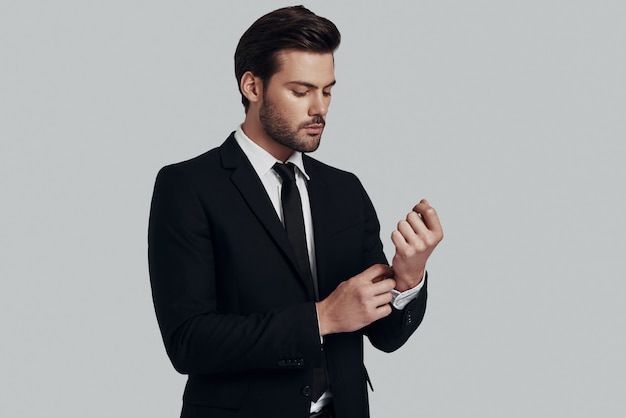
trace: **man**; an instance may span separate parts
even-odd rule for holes
[[[235,54],[235,70],[245,110],[245,122],[219,147],[191,160],[163,168],[157,177],[152,204],[149,231],[149,262],[155,308],[169,358],[178,371],[189,375],[183,399],[182,417],[368,417],[367,382],[369,378],[363,362],[363,335],[381,350],[392,351],[403,345],[422,320],[426,303],[425,267],[427,259],[443,235],[436,211],[423,199],[391,235],[396,251],[391,269],[383,253],[377,217],[368,196],[354,175],[332,168],[304,155],[318,148],[335,80],[333,56],[341,38],[334,24],[300,6],[277,10],[259,19],[242,36]]]

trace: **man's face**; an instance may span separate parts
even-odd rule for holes
[[[318,148],[325,123],[325,119],[331,99],[331,89],[335,83],[333,54],[327,53],[322,54],[300,51],[286,51],[281,53],[280,60],[280,70],[271,77],[263,91],[263,99],[259,112],[259,119],[262,127],[270,138],[277,143],[292,150],[304,152],[312,152]]]

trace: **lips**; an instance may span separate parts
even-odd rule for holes
[[[321,133],[324,127],[324,124],[312,124],[304,127],[306,130],[308,134],[317,134]]]

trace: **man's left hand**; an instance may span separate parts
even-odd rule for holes
[[[398,224],[397,229],[392,232],[391,238],[396,250],[393,260],[394,279],[396,280],[396,289],[402,292],[417,286],[423,278],[426,266],[426,262],[432,252],[443,237],[443,232],[436,210],[431,207],[426,199],[422,199],[407,216],[405,220],[401,220]]]

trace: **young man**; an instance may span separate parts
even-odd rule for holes
[[[255,22],[242,36],[235,54],[235,70],[245,110],[245,122],[219,147],[193,159],[163,168],[157,177],[152,204],[149,231],[149,263],[154,302],[166,349],[176,370],[189,376],[183,400],[182,417],[368,417],[367,385],[368,377],[363,361],[363,335],[381,350],[392,351],[402,346],[422,321],[426,305],[425,264],[443,234],[436,212],[422,199],[391,234],[396,250],[391,269],[383,253],[377,217],[368,196],[354,175],[329,167],[305,155],[319,146],[335,80],[333,56],[341,37],[334,24],[300,6],[276,10]]]

